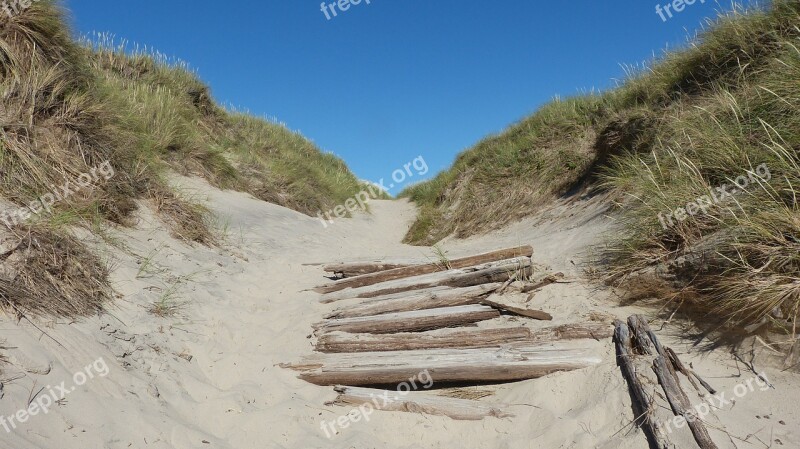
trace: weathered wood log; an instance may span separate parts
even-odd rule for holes
[[[682,363],[677,355],[671,348],[663,346],[655,334],[650,328],[645,318],[639,315],[634,315],[629,318],[629,324],[632,329],[636,329],[635,333],[638,335],[637,340],[641,339],[643,347],[649,348],[649,343],[652,343],[657,354],[665,358],[673,374],[677,371],[685,375],[695,388],[700,391],[694,379],[698,380],[709,393],[716,394],[716,390],[692,370],[688,368]],[[645,353],[651,354],[646,348]]]
[[[501,285],[500,283],[494,283],[462,288],[451,288],[447,287],[423,292],[406,292],[392,295],[388,300],[383,297],[373,298],[353,306],[337,309],[325,317],[329,319],[368,316],[445,307],[479,304],[480,297],[489,294]]]
[[[285,364],[280,366],[300,371],[299,377],[311,383],[324,386],[341,385],[351,385],[358,386],[399,384],[427,370],[436,384],[456,382],[510,381],[537,378],[555,372],[579,369],[600,363],[602,359],[596,355],[596,350],[580,346],[560,344],[545,345],[511,344],[500,348],[474,349],[440,349],[417,351],[400,351],[345,354],[313,354],[297,364]]]
[[[436,293],[451,290],[453,290],[453,287],[445,286],[432,287],[424,288],[412,291],[406,291],[383,294],[367,298],[360,298],[355,296],[344,298],[344,300],[357,300],[363,304],[387,300],[391,300],[405,298],[409,297],[411,295],[418,295],[423,294]]]
[[[354,333],[382,334],[404,332],[414,332],[459,326],[470,324],[499,317],[500,313],[491,307],[480,305],[466,305],[468,306],[449,307],[362,317],[327,320],[315,324],[314,328],[319,334],[336,331]]]
[[[423,261],[402,260],[404,261],[374,261],[328,264],[323,266],[323,271],[347,278],[354,277],[400,268],[413,266]]]
[[[539,310],[527,309],[505,304],[486,298],[480,300],[480,303],[494,308],[502,310],[522,316],[538,320],[549,321],[553,319],[553,316],[543,311]]]
[[[689,399],[679,385],[678,380],[670,363],[666,358],[660,355],[654,361],[653,368],[664,391],[667,399],[673,411],[676,416],[682,416],[686,421],[696,441],[701,449],[719,449],[712,440],[705,426],[693,410]]]
[[[368,298],[409,291],[444,286],[458,288],[497,282],[503,282],[521,271],[526,274],[530,273],[531,267],[531,258],[523,257],[514,259],[488,263],[480,266],[446,271],[396,280],[364,287],[351,288],[323,295],[319,300],[324,303],[328,303],[351,298]]]
[[[647,392],[643,384],[636,374],[636,368],[634,364],[634,353],[633,342],[628,325],[616,319],[615,324],[615,342],[617,354],[617,362],[628,384],[631,395],[636,423],[644,432],[652,448],[667,449],[673,447],[667,438],[663,433],[659,424],[656,420],[653,409],[653,399]]]
[[[455,269],[472,267],[477,265],[520,257],[531,257],[534,249],[530,246],[521,246],[477,255],[448,261],[447,266],[437,262],[420,265],[400,267],[395,269],[383,270],[366,275],[349,278],[330,284],[314,288],[319,293],[330,293],[349,288],[355,288],[367,286],[389,281]]]
[[[653,362],[653,369],[675,415],[685,418],[694,437],[701,449],[717,449],[703,423],[693,412],[690,400],[681,387],[676,371],[685,368],[671,349],[664,347],[649,326],[645,318],[639,315],[634,315],[629,318],[628,323],[634,334],[637,343],[644,353],[651,354],[650,343],[652,343],[654,351],[657,356]],[[686,375],[691,381],[691,375]]]
[[[645,319],[637,315],[633,315],[628,318],[628,325],[631,333],[632,343],[633,347],[637,349],[641,354],[652,355],[654,354],[653,347],[653,343],[657,344],[656,350],[660,355],[663,351],[663,349],[657,341],[654,342],[652,336],[651,338],[652,333]]]
[[[404,392],[379,390],[357,387],[336,386],[334,390],[340,395],[330,404],[337,405],[358,407],[362,406],[366,409],[388,411],[417,413],[440,416],[447,416],[455,420],[481,420],[487,417],[505,418],[516,416],[505,409],[508,405],[491,405],[472,400],[452,398],[417,392]]]
[[[533,330],[525,327],[490,329],[445,329],[433,332],[392,334],[385,335],[340,333],[336,332],[322,335],[316,343],[315,349],[320,352],[331,353],[376,352],[454,348],[462,349],[496,347],[514,343],[526,342],[531,344],[552,342],[562,340],[593,339],[598,340],[611,337],[613,333],[613,325],[598,323],[578,323]]]
[[[321,353],[377,352],[454,348],[466,349],[472,348],[498,347],[509,343],[529,341],[531,337],[531,332],[528,328],[520,327],[512,328],[486,329],[445,329],[435,332],[415,333],[379,334],[353,334],[337,332],[321,335],[316,343],[315,349]]]

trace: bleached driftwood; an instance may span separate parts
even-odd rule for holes
[[[365,275],[348,278],[328,285],[320,286],[315,289],[318,293],[330,293],[350,288],[357,288],[394,280],[417,276],[455,269],[472,267],[477,265],[520,257],[531,257],[534,249],[530,246],[520,246],[452,260],[445,262],[437,262],[418,265],[400,267],[393,269],[384,269]]]
[[[425,263],[420,260],[414,261],[415,260],[382,260],[359,262],[355,262],[328,264],[323,266],[324,272],[332,273],[338,276],[343,276],[347,278],[358,276],[399,268],[413,266],[419,263]]]
[[[314,325],[315,329],[319,334],[336,331],[354,333],[381,334],[403,332],[412,332],[466,325],[499,317],[499,312],[491,307],[480,305],[469,305],[465,306],[450,307],[395,313],[372,316],[325,320]]]
[[[530,344],[552,342],[561,340],[594,339],[598,340],[611,337],[613,333],[613,325],[598,323],[579,323],[538,329],[520,327],[489,329],[444,329],[433,332],[388,334],[354,334],[335,332],[320,336],[315,346],[317,351],[328,353],[375,352],[453,348],[467,349],[475,348],[499,347],[507,344],[525,342]]]
[[[596,350],[581,346],[560,344],[536,345],[517,343],[497,348],[473,349],[446,349],[336,354],[314,354],[304,359],[301,363],[281,365],[300,372],[299,378],[318,385],[351,385],[358,386],[399,384],[427,370],[436,383],[466,382],[514,381],[541,377],[554,372],[581,369],[601,362],[601,358],[596,355]]]
[[[497,282],[504,282],[513,276],[517,276],[521,272],[530,274],[531,258],[523,257],[496,262],[493,262],[474,267],[451,270],[430,274],[401,279],[363,287],[351,288],[323,295],[319,300],[324,303],[328,303],[350,298],[368,298],[397,293],[443,286],[458,288]]]
[[[480,303],[480,297],[491,293],[503,284],[493,283],[463,288],[451,288],[447,287],[417,292],[406,292],[392,295],[387,299],[380,297],[367,300],[355,305],[338,309],[326,316],[326,318],[348,318],[427,309],[475,304]]]

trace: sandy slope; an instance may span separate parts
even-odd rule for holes
[[[611,341],[592,343],[605,362],[594,368],[490,388],[495,394],[484,401],[513,403],[514,418],[459,423],[448,418],[399,413],[377,413],[328,439],[320,424],[347,413],[348,409],[323,405],[334,397],[332,389],[309,385],[276,364],[295,361],[311,351],[311,324],[337,305],[320,305],[316,293],[300,292],[322,282],[320,268],[303,264],[346,259],[428,255],[428,251],[399,244],[414,214],[412,206],[403,202],[373,202],[373,216],[364,215],[324,228],[319,221],[238,193],[217,191],[198,180],[181,179],[186,188],[206,197],[229,236],[224,248],[189,247],[170,238],[144,207],[139,228],[115,232],[116,246],[98,245],[113,263],[115,287],[121,295],[108,314],[74,323],[64,319],[36,321],[48,337],[28,323],[4,317],[0,326],[11,364],[4,367],[5,382],[0,415],[8,416],[25,407],[41,388],[62,383],[73,385],[72,374],[101,357],[109,368],[108,376],[97,376],[68,394],[65,401],[19,425],[8,435],[0,425],[0,448],[10,448],[359,448],[647,448],[643,435],[629,426],[633,418],[627,389],[615,365]],[[534,259],[578,281],[549,287],[536,297],[536,304],[556,315],[556,323],[572,322],[603,314],[623,317],[642,310],[617,307],[608,292],[584,281],[582,263],[602,232],[614,232],[599,199],[585,204],[557,205],[548,213],[484,237],[444,243],[453,256],[531,242],[537,250]],[[766,368],[775,390],[752,392],[707,419],[712,425],[748,442],[728,438],[724,432],[711,431],[721,447],[800,447],[800,412],[795,406],[800,400],[798,377]],[[726,350],[709,353],[693,352],[682,356],[721,391],[731,391],[738,382],[753,376],[740,370]],[[169,292],[185,303],[178,317],[162,319],[149,314],[146,307]],[[665,339],[682,354],[693,350],[688,342]],[[152,265],[137,276],[142,261],[156,250]],[[672,335],[678,331],[668,326],[659,334]],[[685,429],[674,437],[686,439]]]

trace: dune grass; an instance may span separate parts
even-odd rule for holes
[[[452,168],[440,174],[432,180],[412,186],[401,193],[400,197],[407,197],[421,206],[420,216],[410,231],[406,241],[421,244],[431,244],[452,233],[464,237],[492,229],[527,215],[558,192],[564,191],[580,179],[594,160],[593,145],[596,139],[595,122],[610,112],[607,97],[594,95],[585,97],[557,100],[545,106],[534,115],[521,121],[499,135],[486,138],[471,149],[459,155]]]
[[[800,213],[797,200],[800,170],[800,1],[777,0],[767,7],[745,11],[740,8],[709,22],[707,29],[686,49],[666,54],[646,68],[631,73],[631,77],[619,87],[604,93],[555,101],[498,135],[489,137],[458,157],[452,168],[427,183],[414,186],[402,193],[418,203],[421,214],[406,238],[411,243],[430,244],[451,233],[463,237],[493,229],[533,212],[546,201],[584,187],[605,189],[616,197],[623,229],[610,239],[602,255],[609,279],[623,284],[632,274],[666,273],[680,294],[672,297],[731,325],[766,322],[793,332],[800,307]],[[754,179],[746,190],[670,226],[663,226],[660,218],[726,184],[733,185],[738,177],[754,171],[762,164],[770,170],[770,181]]]
[[[108,272],[103,262],[73,236],[77,227],[102,235],[108,225],[134,226],[135,211],[142,203],[150,206],[175,237],[190,243],[213,245],[219,238],[211,228],[209,211],[171,186],[172,173],[202,177],[218,188],[239,190],[312,216],[321,208],[335,206],[360,190],[360,183],[340,159],[320,151],[313,143],[282,125],[220,108],[213,100],[209,89],[186,65],[152,51],[129,49],[102,35],[76,42],[65,24],[64,13],[57,1],[40,0],[14,17],[0,20],[0,195],[3,211],[23,210],[67,182],[71,182],[107,163],[115,174],[55,203],[48,210],[4,224],[0,239],[5,255],[0,267],[0,306],[13,308],[18,313],[80,315],[95,313],[109,297]]]

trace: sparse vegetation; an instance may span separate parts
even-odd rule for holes
[[[157,300],[148,308],[148,312],[160,318],[172,318],[179,314],[182,309],[186,307],[186,302],[180,298],[178,290],[180,284],[176,282],[176,283],[168,287]]]
[[[625,229],[612,239],[604,255],[610,281],[620,282],[634,275],[670,274],[673,299],[734,325],[766,321],[794,332],[800,306],[800,211],[797,199],[800,169],[800,1],[776,0],[763,9],[737,10],[708,24],[708,30],[686,49],[669,53],[610,92],[556,101],[497,136],[489,137],[458,157],[453,167],[432,181],[409,188],[403,195],[419,203],[421,214],[406,238],[410,243],[431,244],[452,233],[462,237],[492,229],[533,212],[546,200],[585,188],[602,188],[615,194]],[[677,208],[765,162],[771,171],[773,179],[704,214],[697,215],[665,230],[657,215]]]
[[[147,255],[138,261],[139,269],[135,277],[137,279],[147,278],[165,271],[165,269],[158,267],[154,260],[157,255],[163,248],[162,246],[158,246],[150,251]]]
[[[450,259],[447,255],[447,251],[443,249],[439,244],[432,246],[432,250],[437,260],[437,262],[443,269],[448,270],[453,269],[451,264]]]
[[[305,138],[279,124],[223,109],[214,103],[209,90],[186,66],[157,54],[130,50],[101,35],[79,43],[73,40],[57,1],[41,0],[0,24],[0,198],[22,207],[59,185],[109,160],[117,175],[98,187],[57,203],[52,214],[43,214],[9,231],[13,249],[6,253],[1,269],[16,274],[0,283],[5,307],[17,307],[18,312],[82,316],[96,311],[108,297],[107,270],[72,235],[75,226],[100,234],[107,223],[130,226],[140,201],[150,205],[176,238],[211,246],[218,239],[210,229],[207,209],[183,196],[168,182],[172,173],[203,177],[216,187],[250,192],[258,198],[311,214],[344,201],[360,190],[360,184],[339,158],[322,152]],[[37,272],[35,266],[44,262],[50,265]]]

